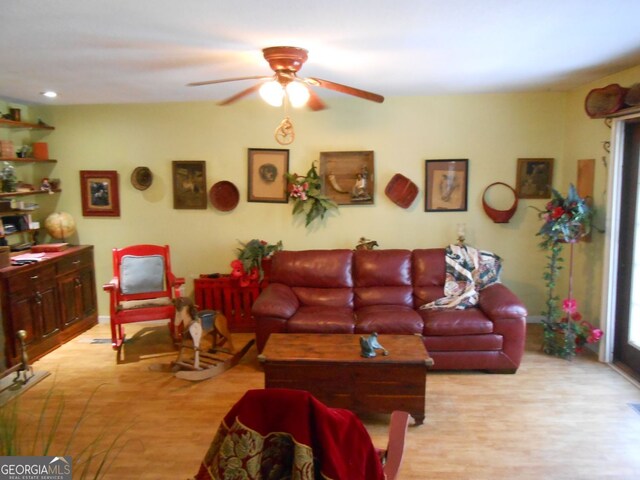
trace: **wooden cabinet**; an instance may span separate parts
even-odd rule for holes
[[[7,284],[7,289],[9,296],[9,313],[8,317],[12,319],[15,332],[22,329],[27,332],[26,343],[30,346],[39,343],[49,345],[51,341],[50,337],[58,333],[59,329],[59,318],[57,306],[55,268],[52,264],[42,268],[34,269],[15,275]]]
[[[96,312],[96,292],[95,287],[93,257],[91,251],[85,251],[76,255],[61,259],[58,265],[58,271],[57,284],[60,297],[62,328],[67,329]]]
[[[97,304],[92,246],[76,246],[64,251],[46,254],[45,259],[38,263],[19,267],[8,267],[0,270],[0,284],[5,342],[5,353],[7,365],[11,366],[19,361],[19,347],[15,333],[21,329],[27,332],[26,342],[29,358],[33,361],[97,323]]]

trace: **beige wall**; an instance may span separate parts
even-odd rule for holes
[[[322,151],[375,150],[375,205],[341,207],[338,214],[309,229],[291,215],[292,204],[247,203],[247,148],[279,148],[272,135],[283,115],[282,110],[271,108],[256,100],[244,101],[230,107],[220,107],[210,102],[142,105],[117,105],[48,107],[40,114],[57,129],[47,137],[52,157],[59,158],[54,174],[62,179],[63,192],[54,208],[72,213],[78,224],[78,235],[71,241],[95,245],[98,286],[111,277],[110,248],[135,243],[170,243],[175,271],[187,278],[187,292],[192,290],[192,279],[202,273],[227,272],[238,242],[258,238],[273,242],[281,239],[287,249],[322,248],[352,248],[361,236],[377,240],[382,248],[442,247],[455,240],[457,223],[465,223],[469,244],[498,253],[505,260],[503,280],[519,294],[535,316],[543,307],[542,269],[544,254],[537,249],[539,221],[531,206],[542,207],[544,200],[524,200],[509,224],[495,224],[482,212],[481,199],[485,186],[499,180],[514,185],[517,157],[553,157],[561,165],[563,158],[565,95],[552,93],[531,94],[475,95],[391,98],[381,105],[350,98],[328,98],[329,110],[321,112],[296,111],[291,114],[298,135],[291,147],[290,172],[304,173]],[[171,160],[206,160],[208,186],[223,179],[235,182],[241,193],[241,202],[233,212],[223,213],[210,206],[205,210],[176,210],[172,209]],[[469,207],[467,212],[424,213],[424,159],[469,158]],[[117,170],[120,175],[121,218],[82,217],[78,173],[82,169]],[[407,176],[420,186],[420,196],[408,210],[401,209],[384,196],[384,186],[397,171]],[[132,169],[140,165],[148,166],[154,173],[154,183],[146,192],[134,189],[129,180]],[[107,314],[106,293],[99,291],[100,315]]]

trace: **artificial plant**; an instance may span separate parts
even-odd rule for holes
[[[312,222],[318,218],[323,219],[328,211],[337,209],[337,205],[333,200],[322,194],[322,182],[313,163],[311,167],[305,176],[301,176],[297,174],[287,174],[289,196],[294,199],[293,215],[301,214],[305,216],[305,226],[308,227]]]
[[[574,244],[584,236],[590,233],[593,211],[586,201],[578,195],[575,185],[571,184],[567,196],[563,197],[558,191],[552,188],[552,198],[539,215],[545,221],[537,234],[543,238],[539,246],[548,251],[546,269],[543,275],[548,293],[545,305],[543,324],[544,331],[543,352],[565,358],[572,358],[585,343],[596,343],[600,338],[603,332],[583,319],[577,308],[577,303],[573,295],[573,254]],[[557,282],[564,260],[560,254],[567,243],[570,247],[568,296],[559,307],[560,298],[556,293]]]

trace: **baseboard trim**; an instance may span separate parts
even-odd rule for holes
[[[639,389],[640,389],[640,382],[622,368],[614,363],[607,363],[608,366],[628,381],[632,384]]]
[[[101,324],[110,324],[110,316],[99,315],[98,318],[98,323]],[[167,319],[163,319],[153,320],[145,322],[146,323],[150,325],[156,324],[161,325],[161,324],[165,324],[169,321],[168,317]]]

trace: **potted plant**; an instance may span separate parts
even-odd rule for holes
[[[282,240],[273,245],[268,244],[265,240],[253,239],[246,243],[241,242],[242,248],[237,248],[237,259],[231,262],[232,271],[230,276],[240,279],[240,286],[246,286],[253,281],[262,282],[265,276],[264,267],[264,263],[271,255],[277,251],[282,250],[283,247]]]
[[[549,251],[547,267],[543,275],[548,293],[546,303],[546,310],[542,312],[545,317],[542,322],[544,331],[543,352],[565,358],[572,358],[587,343],[595,343],[602,337],[602,331],[583,319],[577,308],[577,303],[573,295],[573,256],[574,244],[590,233],[593,211],[584,199],[579,196],[573,184],[571,184],[567,196],[563,197],[558,191],[552,188],[552,198],[538,215],[545,221],[537,234],[543,238],[540,247]],[[559,307],[559,297],[555,294],[558,277],[564,260],[561,256],[563,248],[568,244],[570,249],[569,266],[569,283],[568,296]]]

